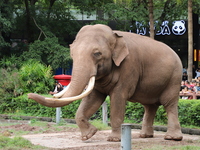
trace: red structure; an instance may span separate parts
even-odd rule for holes
[[[63,75],[55,75],[54,78],[56,80],[61,84],[64,86],[66,86],[70,83],[71,79],[71,75],[67,75],[61,74]]]

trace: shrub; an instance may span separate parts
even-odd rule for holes
[[[10,57],[4,56],[0,61],[0,68],[9,69],[7,70],[12,70],[19,69],[21,65],[21,61],[19,59],[16,55],[11,55]]]
[[[13,112],[20,112],[34,116],[51,117],[55,118],[56,114],[56,108],[52,108],[44,106],[41,105],[33,100],[29,99],[28,99],[26,94],[25,94],[23,95],[22,95],[12,99],[9,103],[3,103],[0,107],[0,113],[3,113],[2,109],[3,110],[7,109],[6,113]],[[184,125],[189,126],[187,125],[199,126],[200,122],[200,100],[179,100],[178,108],[179,114],[179,120],[181,125]],[[127,121],[131,123],[141,123],[143,118],[144,110],[143,106],[139,103],[134,103],[128,102],[126,106],[125,120],[127,123]],[[78,108],[80,104],[80,101],[76,101],[66,106],[62,107],[62,118],[75,118],[75,115]],[[156,114],[155,121],[163,124],[167,124],[167,116],[166,112],[163,107],[164,106],[160,106]],[[99,109],[96,114],[95,114],[91,117],[94,119],[102,119],[102,108],[99,108]],[[110,118],[110,103],[109,96],[106,101],[108,105],[108,118]]]
[[[29,51],[24,51],[21,57],[24,60],[35,59],[39,61],[40,62],[47,64],[45,65],[49,65],[54,69],[56,69],[61,67],[64,68],[69,67],[69,63],[70,65],[72,61],[70,55],[70,49],[59,44],[58,38],[54,37],[48,37],[43,40],[37,40],[30,44],[29,47]]]
[[[52,89],[52,84],[53,86],[54,81],[52,73],[51,69],[52,70],[50,66],[47,66],[40,63],[40,62],[33,59],[31,59],[22,65],[22,66],[19,71],[20,79],[21,85],[22,83],[23,92],[26,93],[31,92],[44,93],[48,93],[49,90]]]
[[[26,95],[26,98],[19,96],[21,95],[28,92],[48,93],[48,92],[52,87],[53,89],[54,80],[52,76],[51,67],[48,66],[48,67],[34,60],[30,60],[25,63],[22,66],[19,70],[14,66],[10,65],[10,63],[7,63],[7,65],[3,67],[5,68],[0,68],[0,112],[15,112],[17,109],[22,110],[25,108],[28,109],[27,97]],[[26,99],[26,103],[24,100],[23,103],[20,103],[19,99],[21,99],[22,97],[22,100]],[[35,107],[31,103],[30,107]],[[26,105],[21,105],[24,104]]]
[[[27,94],[25,94],[14,98],[13,98],[9,101],[7,101],[1,105],[0,106],[0,113],[13,113],[18,112],[24,114],[29,114],[32,116],[49,117],[55,117],[56,115],[56,108],[47,107],[42,105],[31,99],[28,99]],[[76,111],[78,108],[80,104],[80,101],[76,101],[66,106],[62,107],[62,114],[61,114],[63,118],[75,118]]]
[[[144,112],[144,110],[143,106],[139,103],[137,103],[127,102],[126,108],[125,119],[126,120],[130,120],[130,122],[136,123],[140,123],[142,120]]]
[[[6,69],[0,68],[0,105],[2,110],[0,111],[5,111],[3,110],[7,109],[7,106],[10,105],[10,101],[12,101],[12,98],[21,95],[22,93],[21,85],[19,81],[19,75],[17,71],[17,69]],[[12,107],[15,107],[13,104]]]
[[[179,119],[180,123],[186,125],[190,125],[199,126],[200,122],[200,100],[181,100],[180,99],[178,108],[179,110]]]

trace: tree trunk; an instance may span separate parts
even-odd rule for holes
[[[188,72],[187,70],[188,74],[188,80],[191,81],[192,79],[192,73],[193,57],[193,22],[192,13],[193,15],[192,10],[192,0],[188,0]]]
[[[49,19],[50,18],[50,14],[53,6],[56,0],[50,0],[50,4],[49,5],[47,18]]]
[[[31,16],[29,6],[29,1],[28,0],[24,0],[25,4],[26,12],[26,29],[27,35],[27,39],[30,43],[30,38],[31,34],[30,27],[31,23],[30,25],[30,18]]]
[[[154,38],[154,22],[153,9],[153,0],[148,0],[149,16],[150,26],[150,36],[153,40]]]
[[[98,15],[97,20],[104,20],[104,13],[102,9],[101,8],[97,8],[97,17]]]

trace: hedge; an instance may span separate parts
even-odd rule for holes
[[[51,117],[55,118],[56,114],[56,110],[57,109],[44,106],[41,105],[34,101],[35,100],[28,99],[26,94],[15,98],[14,97],[10,103],[10,99],[7,103],[2,103],[0,106],[0,113],[7,113],[5,114],[19,112],[33,116],[44,117]],[[181,124],[186,125],[190,125],[199,126],[200,122],[200,100],[179,100],[178,108],[179,112],[179,120]],[[141,123],[143,118],[144,110],[143,106],[139,103],[135,103],[127,102],[126,109],[125,117],[125,121],[127,121],[133,123]],[[78,107],[81,101],[80,100],[72,103],[66,106],[62,107],[62,118],[66,118],[71,119],[75,117],[75,114]],[[156,122],[161,122],[159,123],[167,124],[167,115],[163,107],[164,106],[160,106],[157,112],[155,119]],[[100,108],[97,112],[97,113],[92,116],[92,119],[101,119],[102,113],[102,109]],[[109,96],[106,101],[108,105],[108,111],[110,110],[110,105]],[[108,112],[108,118],[110,118],[110,113]]]

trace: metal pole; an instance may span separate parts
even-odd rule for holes
[[[61,111],[61,107],[57,107],[56,110],[56,124],[59,124],[60,122]]]
[[[131,124],[122,124],[121,127],[121,150],[131,150]]]
[[[102,105],[102,114],[103,124],[109,125],[108,124],[108,118],[107,113],[108,115],[107,108],[107,104],[105,101]]]

